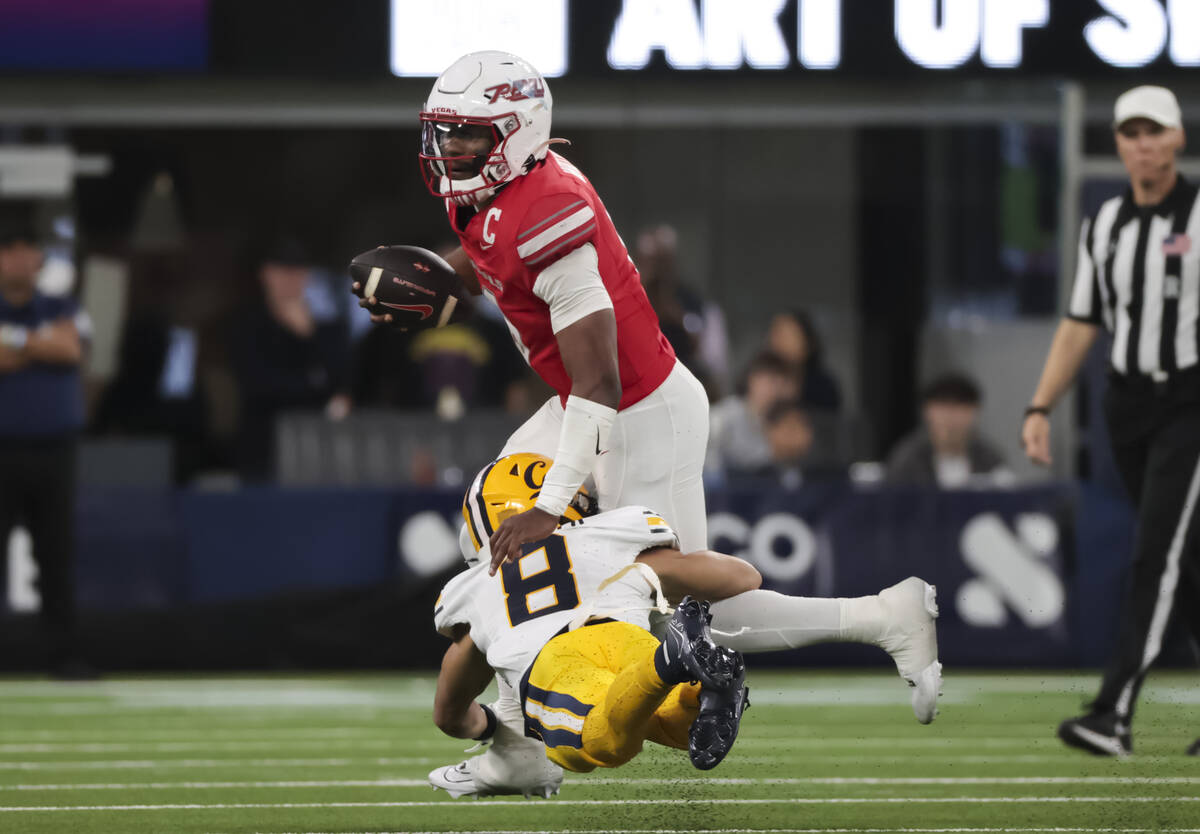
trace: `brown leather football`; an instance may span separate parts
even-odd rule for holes
[[[396,245],[378,247],[359,254],[352,261],[349,268],[352,280],[360,285],[362,298],[374,297],[377,303],[368,308],[374,315],[392,314],[394,325],[409,330],[439,327],[459,318],[466,311],[466,305],[460,305],[468,294],[461,279],[444,259],[430,251],[416,246]]]

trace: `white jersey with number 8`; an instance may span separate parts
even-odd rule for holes
[[[613,618],[648,629],[650,610],[655,607],[653,586],[639,570],[616,576],[634,563],[639,554],[654,547],[678,547],[676,533],[662,517],[646,507],[628,506],[563,525],[553,535],[534,545],[527,545],[522,559],[503,565],[494,577],[487,574],[491,554],[486,545],[479,555],[483,562],[463,572],[446,584],[436,604],[434,615],[436,629],[449,637],[456,626],[467,626],[473,642],[487,657],[489,664],[514,688],[546,642],[578,618],[590,615]]]

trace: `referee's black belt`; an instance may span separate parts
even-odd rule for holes
[[[1108,371],[1109,384],[1123,393],[1128,394],[1161,397],[1187,392],[1200,396],[1200,364],[1186,369],[1164,374],[1159,378],[1146,374],[1123,374],[1110,367]]]

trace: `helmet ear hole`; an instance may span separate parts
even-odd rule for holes
[[[501,524],[509,518],[518,514],[523,511],[523,508],[509,503],[496,509],[495,514],[496,521]]]

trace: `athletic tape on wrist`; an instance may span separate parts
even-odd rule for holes
[[[485,730],[478,736],[474,737],[474,741],[486,741],[492,738],[496,731],[498,722],[497,717],[492,709],[486,705],[479,704],[481,708],[484,712],[486,717],[487,723]]]
[[[587,477],[593,471],[597,457],[607,450],[610,433],[617,413],[615,409],[572,395],[566,403],[558,447],[553,464],[547,472],[536,505],[540,509],[556,516],[561,516]]]

